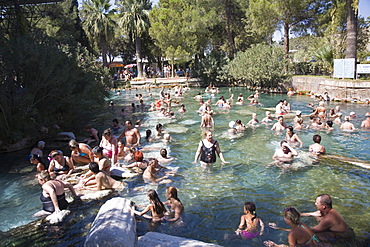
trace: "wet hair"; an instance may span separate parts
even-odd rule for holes
[[[169,186],[171,187],[167,187],[166,191],[171,197],[172,198],[180,202],[181,203],[180,199],[178,198],[177,189],[175,187]]]
[[[51,179],[49,174],[48,171],[45,170],[41,172],[36,175],[36,178],[40,180],[41,179],[46,180],[44,181],[49,181]]]
[[[292,126],[288,126],[287,129],[289,129],[292,133],[292,135],[296,134],[292,131],[294,130]]]
[[[242,124],[242,122],[239,118],[238,120],[236,120],[237,125],[238,124]]]
[[[254,203],[252,202],[245,202],[244,205],[244,209],[248,211],[253,215],[255,216],[252,219],[252,223],[253,221],[257,216],[256,211],[256,207]]]
[[[118,122],[119,124],[118,119],[113,119],[112,121],[113,123],[117,123],[118,125]]]
[[[44,162],[43,162],[41,157],[37,154],[32,154],[30,158],[32,160],[36,160],[40,163],[44,165],[44,168],[45,166]]]
[[[89,168],[92,172],[96,174],[99,173],[99,167],[98,163],[94,162],[90,162],[89,164]]]
[[[142,162],[144,157],[142,152],[140,151],[136,151],[134,154],[134,159],[138,162]]]
[[[149,198],[151,200],[154,205],[154,211],[158,214],[163,214],[161,213],[166,212],[165,206],[164,205],[159,198],[157,192],[155,190],[151,189],[147,192],[148,199]]]
[[[317,134],[313,136],[313,141],[316,143],[320,143],[321,141],[321,136]]]
[[[146,130],[146,135],[145,139],[149,139],[149,138],[152,133],[153,132],[149,129]]]
[[[160,150],[160,154],[163,158],[167,157],[167,150],[163,148]]]
[[[328,119],[327,124],[330,128],[331,127],[333,126],[333,121],[329,120]]]
[[[75,140],[73,139],[69,141],[69,147],[72,149],[78,148],[79,147],[79,143]]]
[[[161,127],[162,129],[163,125],[159,123],[159,124],[156,125],[156,130],[158,131]]]
[[[331,197],[327,194],[321,194],[317,197],[321,198],[319,200],[321,204],[322,204],[328,207],[332,208],[332,201]]]
[[[92,150],[92,153],[97,154],[102,154],[103,152],[103,148],[99,146],[95,146]]]
[[[298,225],[299,225],[300,221],[300,212],[296,209],[293,207],[289,207],[285,209],[284,208],[283,214],[284,218],[285,218],[292,222],[293,224]]]

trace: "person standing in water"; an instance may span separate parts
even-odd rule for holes
[[[140,143],[141,137],[139,132],[138,129],[133,126],[131,121],[129,120],[125,122],[126,129],[123,132],[118,138],[118,140],[121,140],[124,135],[126,139],[126,143],[125,146],[127,147],[131,147],[140,146]]]
[[[200,155],[200,162],[202,166],[205,166],[210,165],[216,162],[216,152],[219,157],[223,163],[230,163],[226,161],[225,160],[221,151],[219,145],[217,141],[213,139],[213,135],[211,131],[206,131],[205,133],[205,137],[204,139],[200,141],[198,148],[195,155],[194,162],[192,163],[196,163]]]

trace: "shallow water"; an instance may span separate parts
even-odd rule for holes
[[[192,98],[200,91],[195,89],[185,93],[184,98],[175,98],[186,105],[187,112],[183,114],[177,113],[178,106],[173,108],[177,119],[156,118],[156,113],[137,110],[131,120],[142,120],[144,127],[139,128],[143,137],[148,127],[154,132],[155,125],[160,123],[164,125],[163,129],[171,134],[172,139],[170,143],[143,143],[144,148],[151,147],[152,151],[145,153],[145,157],[158,156],[160,146],[168,149],[169,155],[178,158],[167,167],[179,169],[171,184],[179,189],[179,196],[185,207],[184,223],[163,224],[155,228],[146,221],[138,218],[138,234],[142,235],[151,230],[228,246],[262,246],[263,240],[272,240],[278,243],[287,243],[287,233],[267,228],[268,222],[275,222],[278,226],[286,227],[280,211],[289,206],[294,206],[302,212],[315,211],[314,201],[318,194],[327,193],[332,196],[334,206],[343,216],[356,233],[358,246],[363,246],[370,237],[369,226],[370,216],[367,211],[369,205],[370,171],[335,159],[323,159],[313,166],[307,151],[314,134],[319,133],[322,137],[322,143],[330,154],[360,159],[366,161],[370,160],[369,144],[370,131],[360,130],[352,132],[340,132],[337,125],[333,132],[317,131],[310,129],[297,132],[304,143],[303,148],[298,148],[299,155],[293,164],[294,169],[286,170],[268,165],[272,160],[272,156],[280,141],[285,138],[285,133],[278,134],[270,130],[271,126],[260,125],[255,128],[247,128],[243,134],[231,135],[227,132],[229,121],[240,119],[246,124],[251,118],[251,113],[255,111],[261,121],[267,108],[275,107],[277,101],[287,96],[279,94],[261,94],[260,99],[264,106],[235,106],[228,111],[213,106],[215,123],[214,139],[218,140],[226,160],[232,163],[222,165],[219,161],[211,168],[204,170],[199,164],[192,164],[197,146],[201,139],[200,118],[196,111],[200,105]],[[64,246],[68,245],[81,246],[92,222],[104,200],[73,204],[70,208],[72,212],[61,225],[51,226],[43,223],[25,237],[14,229],[8,232],[1,239],[0,245],[21,245],[25,243],[35,246],[50,245]],[[33,221],[32,214],[39,210],[41,206],[39,199],[40,187],[33,179],[34,173],[9,173],[10,169],[2,169],[0,196],[2,203],[0,207],[0,230],[4,231]],[[233,233],[238,226],[245,200],[256,202],[257,213],[266,224],[265,234],[259,238],[247,241],[225,241],[224,236]],[[128,109],[131,104],[136,93],[142,93],[148,105],[155,98],[148,98],[148,91],[130,90],[118,96],[113,94],[111,98],[115,103],[115,108],[103,113],[95,119],[95,125],[102,129],[109,126],[113,118],[119,118],[122,124],[129,116],[120,116],[121,109],[124,105]],[[131,189],[128,195],[123,195],[141,205],[147,204],[145,193],[150,188],[156,189],[163,200],[166,185],[145,185],[142,179],[128,181]],[[357,104],[331,103],[326,108],[333,108],[339,104],[344,115],[354,110],[359,118],[353,122],[358,128],[364,115],[369,110],[368,106]],[[313,110],[305,106],[314,100],[306,96],[296,96],[288,98],[293,110],[301,110],[304,116]],[[22,155],[26,156],[29,149],[9,154],[1,154],[2,165],[14,158],[15,165],[27,161]],[[215,103],[220,95],[230,96],[226,88],[214,97],[205,94]],[[251,92],[241,88],[233,88],[235,98],[241,92],[247,97]],[[315,225],[315,220],[310,218],[301,219],[311,226]],[[158,90],[152,90],[153,95],[157,95]],[[287,119],[287,123],[291,123],[293,119]],[[26,241],[28,236],[33,241]],[[133,190],[139,186],[141,190]]]

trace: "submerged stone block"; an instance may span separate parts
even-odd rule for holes
[[[161,233],[155,232],[148,232],[143,236],[139,237],[137,244],[137,247],[149,247],[147,246],[154,247],[182,247],[180,246],[187,247],[222,247],[219,245],[213,244],[185,238],[173,236]]]

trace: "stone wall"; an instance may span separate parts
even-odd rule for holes
[[[362,100],[370,99],[370,81],[364,82],[344,80],[305,76],[294,76],[292,78],[291,85],[288,85],[288,87],[292,87],[295,91],[310,91],[317,94],[322,94],[326,91],[332,97],[343,99],[349,99],[356,98]]]

